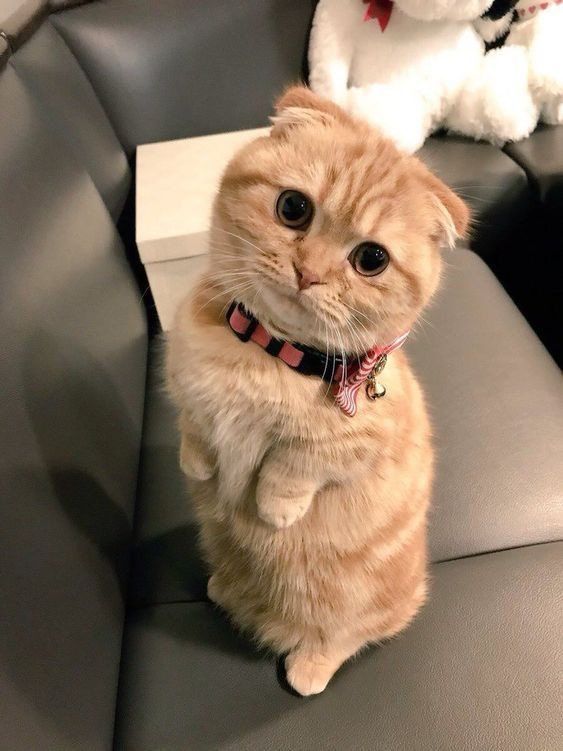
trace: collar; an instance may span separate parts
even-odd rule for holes
[[[226,317],[231,329],[242,342],[252,341],[259,345],[269,354],[281,360],[289,367],[305,375],[314,375],[333,385],[333,391],[337,405],[349,416],[355,416],[357,409],[356,401],[359,388],[367,381],[367,392],[372,400],[384,395],[385,389],[377,384],[376,377],[384,368],[388,354],[401,347],[408,335],[409,331],[397,337],[386,346],[372,348],[361,357],[344,358],[335,354],[328,354],[316,349],[298,343],[285,341],[271,336],[258,320],[240,303],[234,301],[229,308]]]
[[[382,32],[384,32],[390,20],[394,4],[392,0],[363,0],[364,4],[368,5],[363,20],[368,21],[376,18]]]

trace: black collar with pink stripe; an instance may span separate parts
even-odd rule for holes
[[[304,375],[319,377],[328,383],[338,382],[342,379],[344,361],[342,356],[335,354],[329,354],[302,344],[290,342],[271,336],[258,320],[241,304],[234,301],[227,312],[227,320],[233,332],[243,342],[252,341],[258,344],[269,354],[280,359],[288,366]],[[355,357],[347,358],[346,365],[348,370],[357,369],[361,360]]]
[[[361,357],[353,356],[345,359],[337,355],[330,355],[298,343],[292,343],[272,337],[258,321],[241,303],[232,302],[227,314],[227,320],[232,330],[242,342],[253,341],[271,355],[280,359],[291,368],[305,375],[315,375],[331,384],[336,403],[347,416],[353,417],[357,411],[357,401],[360,388],[365,384],[367,396],[373,400],[385,394],[385,388],[375,380],[385,366],[387,355],[401,347],[408,335],[408,331],[398,336],[386,345],[373,347]]]

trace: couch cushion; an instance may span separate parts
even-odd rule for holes
[[[448,254],[444,284],[420,328],[408,345],[414,366],[426,391],[434,424],[438,461],[435,498],[430,525],[430,541],[433,560],[442,560],[526,544],[556,540],[563,538],[563,463],[556,447],[563,445],[563,394],[560,371],[491,272],[477,256],[467,250]]]
[[[10,58],[10,63],[37,100],[49,125],[56,135],[64,134],[65,141],[72,147],[75,158],[85,166],[114,218],[119,216],[129,189],[130,173],[125,155],[109,121],[90,84],[75,58],[50,23],[46,21],[36,33]]]
[[[114,0],[110,3],[93,3],[58,14],[52,19],[85,69],[127,150],[131,153],[138,144],[196,135],[254,127],[266,124],[274,96],[288,83],[300,77],[313,5],[305,0],[217,0],[212,4],[175,0],[159,3],[149,0]]]
[[[304,700],[284,691],[277,680],[275,663],[255,652],[249,643],[237,637],[222,615],[207,604],[175,604],[137,610],[128,619],[118,705],[116,748],[129,751],[153,751],[157,749],[224,750],[290,749],[294,751],[349,749],[380,751],[473,751],[488,749],[557,751],[563,731],[559,685],[562,664],[560,651],[563,545],[551,544],[491,554],[433,566],[430,600],[412,626],[398,638],[378,648],[372,648],[339,672],[322,695]]]
[[[537,131],[526,140],[505,145],[505,151],[526,173],[534,189],[544,204],[552,205],[554,210],[561,207],[563,200],[563,125],[555,126],[540,125]]]
[[[434,424],[438,461],[434,504],[430,522],[431,557],[436,561],[521,545],[554,540],[563,536],[563,522],[560,505],[563,498],[562,466],[557,447],[563,445],[563,397],[559,371],[485,264],[471,251],[460,250],[448,255],[445,283],[421,327],[414,332],[407,348],[426,391]],[[204,570],[198,561],[194,522],[178,461],[178,440],[173,411],[165,396],[160,377],[153,372],[148,393],[137,525],[134,575],[130,592],[132,603],[140,604],[202,599],[205,592]],[[158,355],[152,359],[152,370],[160,368]]]
[[[0,314],[2,322],[2,346],[0,350],[0,610],[0,704],[2,747],[14,751],[41,749],[106,751],[111,747],[133,512],[136,487],[145,380],[146,330],[142,306],[111,218],[87,172],[76,162],[64,130],[58,140],[45,120],[44,111],[9,64],[0,73]]]
[[[162,367],[164,341],[158,339],[153,345],[150,357],[136,515],[135,534],[136,544],[134,548],[128,594],[130,602],[135,605],[182,600],[201,600],[205,598],[207,576],[198,552],[196,542],[197,530],[189,499],[185,478],[179,467],[178,454],[178,438],[174,409],[164,390]]]

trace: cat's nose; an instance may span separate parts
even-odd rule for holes
[[[300,268],[295,264],[294,264],[297,280],[298,288],[302,291],[312,286],[312,285],[321,283],[321,278],[317,273],[305,267]]]

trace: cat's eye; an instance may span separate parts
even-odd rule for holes
[[[364,276],[375,276],[383,272],[389,264],[390,259],[387,250],[382,246],[373,242],[363,242],[352,250],[348,258],[351,264],[358,273]]]
[[[279,195],[276,205],[276,213],[281,223],[290,228],[302,230],[306,229],[310,224],[312,220],[314,212],[314,207],[312,202],[307,196],[300,192],[295,190],[285,190]]]

